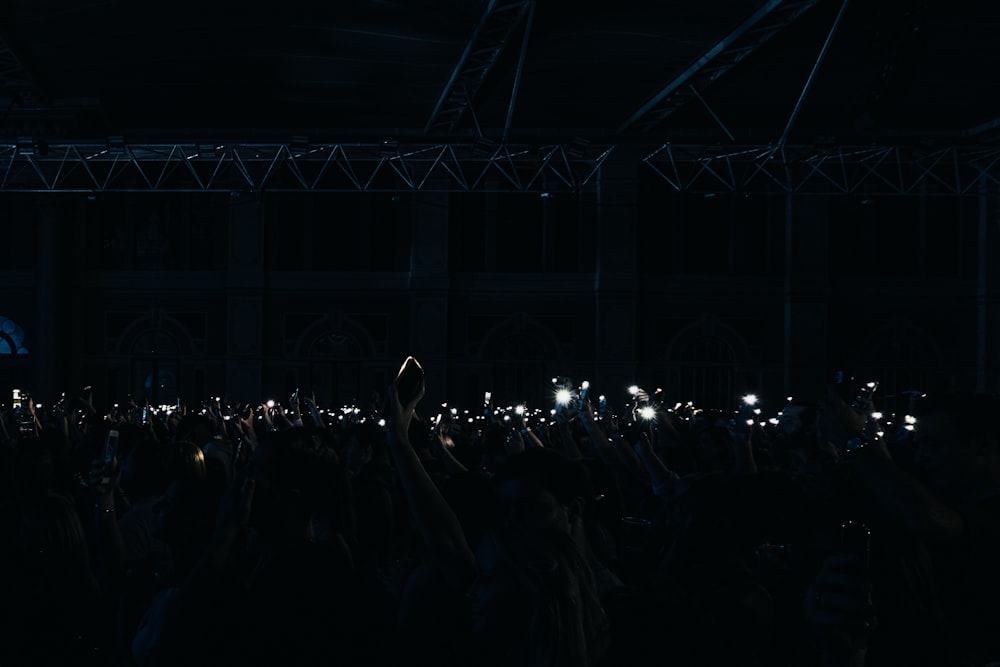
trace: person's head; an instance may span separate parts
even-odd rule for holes
[[[953,393],[925,399],[918,404],[914,431],[915,463],[922,471],[930,485],[943,493],[977,493],[986,488],[1000,488],[1000,431],[995,421],[1000,413],[1000,400],[983,394]]]
[[[219,499],[204,477],[180,477],[173,480],[154,507],[154,518],[152,532],[156,538],[169,545],[175,555],[179,570],[174,575],[186,573],[196,558],[202,554],[214,528]]]
[[[592,501],[594,493],[587,470],[580,462],[569,459],[560,453],[550,449],[538,448],[529,450],[508,458],[497,471],[493,481],[501,525],[514,529],[553,529],[568,533],[577,525],[582,523],[584,512]]]
[[[778,433],[784,438],[796,438],[800,436],[815,437],[816,423],[818,408],[817,403],[801,402],[790,402],[779,412],[778,421]]]
[[[215,429],[210,421],[206,416],[194,413],[185,415],[177,422],[174,437],[176,441],[190,441],[202,447],[203,447],[212,440],[215,433]]]
[[[480,543],[476,553],[476,577],[467,593],[473,632],[486,649],[501,651],[512,664],[553,667],[587,665],[596,661],[604,650],[608,629],[607,619],[598,598],[591,571],[571,538],[560,530],[500,530],[491,532]]]
[[[149,439],[138,440],[126,457],[122,472],[121,487],[134,498],[152,497],[162,495],[170,481],[176,458],[175,448],[168,444],[154,442]]]
[[[255,481],[254,493],[251,507],[250,526],[255,538],[264,543],[274,544],[307,537],[311,528],[311,520],[314,513],[323,512],[330,514],[350,510],[341,503],[347,480],[332,448],[318,445],[311,432],[303,428],[295,428],[271,433],[258,444],[250,458],[249,474]]]
[[[17,538],[21,561],[20,575],[30,596],[21,602],[31,605],[58,604],[67,600],[73,603],[82,601],[79,597],[93,594],[97,584],[91,573],[88,546],[82,521],[71,503],[62,496],[48,495],[20,509]]]

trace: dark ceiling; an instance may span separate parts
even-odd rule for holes
[[[842,0],[792,1],[701,0],[617,1],[355,0],[319,4],[300,0],[139,3],[116,0],[0,0],[0,137],[31,136],[57,140],[123,136],[128,140],[171,141],[193,138],[286,141],[295,135],[324,140],[483,136],[516,139],[580,137],[597,141],[692,141],[766,143],[780,139],[832,27],[837,26],[791,130],[790,140],[947,137],[951,140],[987,135],[981,130],[999,116],[1000,86],[1000,4],[994,0],[854,0],[845,6]],[[682,95],[675,111],[659,119],[642,113],[645,104],[674,82]],[[451,79],[460,114],[451,121],[437,105]],[[462,56],[469,42],[483,61],[477,71]],[[712,48],[729,40],[740,50],[711,57]],[[802,6],[802,15],[781,18],[793,6]],[[753,32],[769,26],[766,42]],[[518,91],[508,126],[511,93]],[[470,99],[472,113],[460,106]]]

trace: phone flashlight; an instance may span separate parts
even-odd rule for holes
[[[556,394],[555,399],[557,406],[564,407],[569,405],[572,399],[572,394],[568,389],[562,388],[557,391]]]
[[[578,403],[580,408],[582,409],[585,402],[590,385],[589,381],[585,380],[581,383],[579,394]]]

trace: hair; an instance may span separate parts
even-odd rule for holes
[[[130,460],[127,470],[130,474],[121,482],[129,494],[135,497],[147,497],[163,495],[171,480],[176,458],[174,448],[167,444],[155,442],[146,437],[136,442],[128,456]]]
[[[949,414],[953,419],[958,439],[963,443],[980,438],[987,438],[996,442],[997,432],[995,421],[996,416],[1000,411],[1000,399],[992,395],[968,392],[953,392],[923,398],[917,403],[915,412],[917,417],[939,412]]]
[[[54,603],[58,600],[92,597],[98,593],[97,582],[91,571],[88,545],[83,525],[75,508],[66,498],[56,495],[48,495],[36,502],[24,507],[19,511],[18,536],[23,562],[23,571],[33,573],[40,588],[37,592]]]
[[[569,536],[559,531],[544,530],[515,532],[506,530],[492,532],[487,539],[492,539],[498,548],[499,554],[529,598],[530,608],[526,638],[520,658],[526,667],[587,667],[600,661],[607,653],[610,634],[610,624],[599,599],[592,571]]]
[[[299,427],[269,434],[258,447],[264,455],[257,464],[267,481],[286,502],[295,497],[294,511],[303,519],[318,514],[328,521],[349,546],[356,545],[356,521],[349,477],[346,469],[339,460],[332,443],[322,436],[320,431]]]

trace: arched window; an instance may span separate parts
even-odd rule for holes
[[[311,390],[320,404],[332,404],[363,403],[367,398],[366,374],[361,370],[369,365],[375,356],[375,344],[369,332],[359,323],[343,313],[337,312],[322,317],[313,322],[298,339],[295,345],[296,357],[307,361],[308,367],[300,370],[295,381],[304,390]]]
[[[669,389],[679,401],[693,401],[696,406],[711,409],[726,409],[734,404],[739,393],[757,388],[760,382],[758,377],[747,369],[750,357],[745,340],[733,329],[715,318],[709,317],[687,327],[678,333],[669,344],[666,357],[668,365]]]
[[[192,337],[185,326],[161,310],[153,310],[132,322],[123,332],[118,342],[119,351],[130,360],[131,366],[129,390],[137,400],[149,400],[155,403],[170,404],[177,400],[181,393],[180,360],[190,356],[194,348]],[[205,387],[197,387],[198,392],[203,391]]]
[[[26,355],[29,353],[25,343],[23,329],[14,321],[6,317],[0,316],[0,355]]]
[[[525,400],[531,403],[540,404],[547,400],[548,376],[547,365],[560,359],[558,343],[549,329],[520,312],[501,324],[488,334],[482,350],[483,361],[492,362],[493,382],[486,388],[493,392],[495,399],[509,402]]]
[[[875,329],[864,343],[861,356],[861,368],[871,374],[871,379],[881,382],[875,397],[876,406],[884,412],[904,412],[909,407],[908,391],[930,392],[942,389],[942,382],[951,379],[942,377],[942,356],[934,340],[924,331],[918,327],[904,322],[894,322]]]

